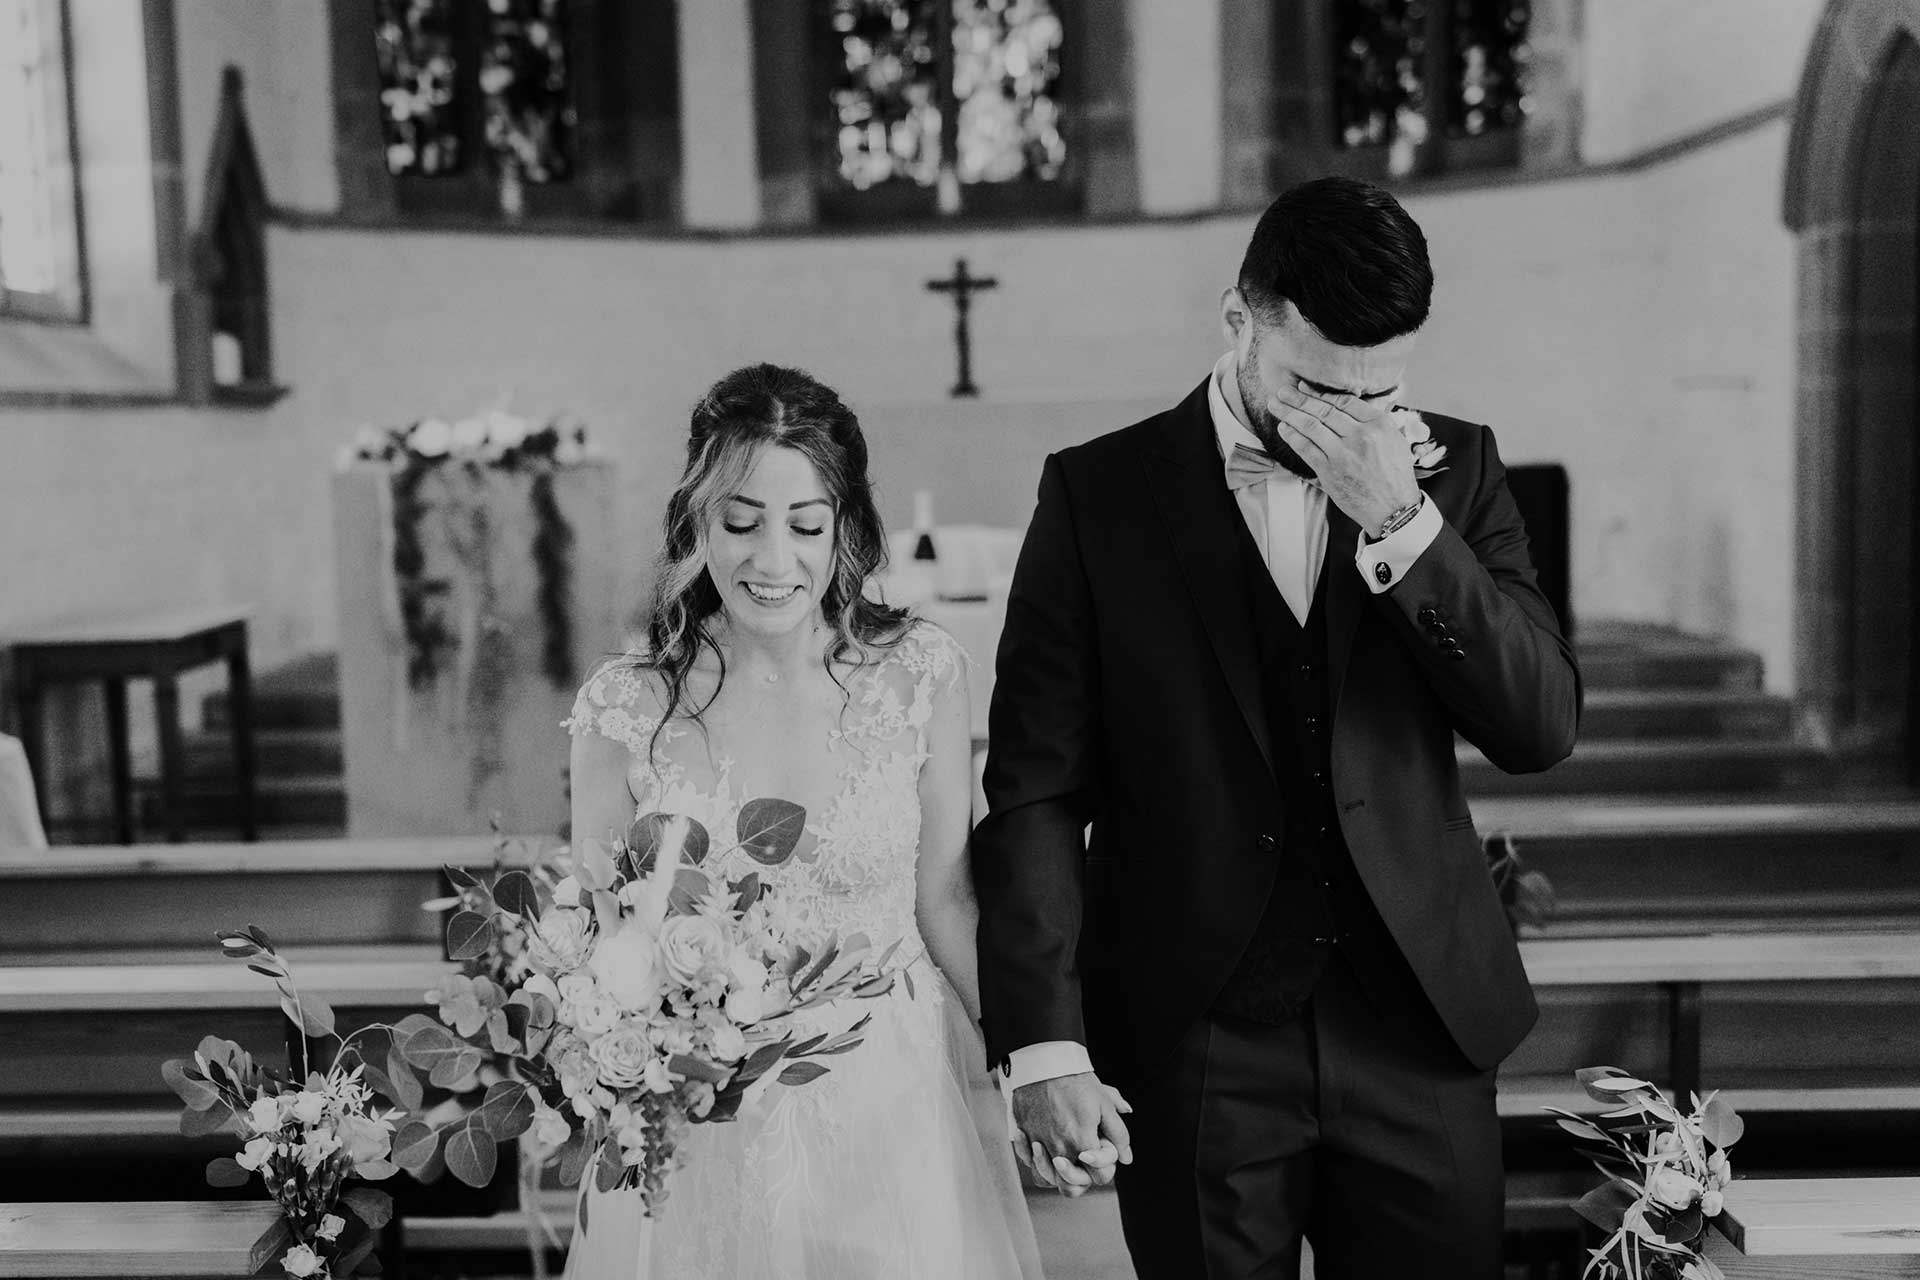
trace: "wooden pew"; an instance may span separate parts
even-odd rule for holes
[[[235,1202],[0,1203],[0,1277],[85,1277],[118,1280],[152,1277],[243,1277],[251,1275],[250,1248],[279,1216],[279,1206],[267,1201]]]
[[[1920,1278],[1920,1178],[1785,1179],[1769,1181],[1736,1181],[1726,1189],[1726,1210],[1709,1237],[1707,1254],[1731,1280],[1879,1280]]]

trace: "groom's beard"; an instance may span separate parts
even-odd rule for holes
[[[1249,421],[1250,428],[1268,455],[1285,469],[1305,480],[1316,479],[1313,471],[1296,452],[1280,439],[1275,418],[1265,407],[1266,395],[1264,389],[1253,383],[1243,367],[1237,379],[1243,408]]]

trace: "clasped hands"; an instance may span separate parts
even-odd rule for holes
[[[1122,1117],[1133,1110],[1117,1090],[1101,1083],[1093,1072],[1085,1072],[1026,1084],[1014,1092],[1012,1106],[1015,1132],[1011,1135],[1016,1156],[1039,1182],[1075,1198],[1095,1186],[1107,1186],[1113,1181],[1119,1164],[1132,1164],[1130,1137]]]
[[[1374,402],[1351,395],[1322,396],[1296,380],[1273,394],[1267,401],[1282,441],[1292,448],[1313,472],[1329,499],[1370,536],[1376,535],[1392,514],[1421,500],[1414,472],[1413,450],[1391,418],[1386,397]]]

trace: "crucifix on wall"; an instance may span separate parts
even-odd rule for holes
[[[931,292],[953,294],[956,315],[954,331],[957,357],[957,380],[950,392],[953,398],[973,397],[979,395],[979,388],[973,381],[971,369],[971,340],[969,315],[973,293],[998,288],[997,278],[971,276],[966,258],[957,258],[953,275],[947,279],[927,281],[926,288]]]

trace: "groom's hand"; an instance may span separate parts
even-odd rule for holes
[[[1016,1152],[1038,1180],[1073,1197],[1113,1181],[1118,1163],[1132,1163],[1130,1137],[1121,1116],[1132,1109],[1117,1091],[1101,1083],[1093,1072],[1051,1078],[1023,1086],[1014,1092],[1012,1107],[1016,1132],[1013,1136]]]
[[[1386,402],[1369,402],[1352,395],[1322,396],[1296,382],[1273,393],[1268,403],[1281,437],[1313,471],[1329,498],[1369,536],[1375,536],[1393,513],[1420,500],[1411,447],[1391,419]]]

